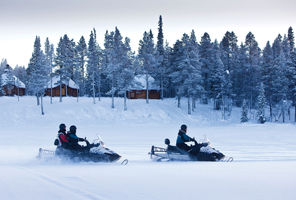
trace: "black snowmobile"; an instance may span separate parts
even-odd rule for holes
[[[97,139],[91,145],[87,140],[86,143],[87,145],[83,147],[83,150],[78,150],[80,151],[66,149],[58,145],[55,151],[53,151],[40,148],[39,150],[39,154],[37,157],[41,159],[49,159],[55,157],[62,158],[60,159],[66,160],[70,160],[76,162],[84,161],[85,162],[113,162],[118,161],[121,157],[120,155],[109,149],[105,147],[103,142],[99,139]],[[125,159],[122,163],[123,164],[127,164],[128,160]]]
[[[157,161],[164,161],[162,160],[171,161],[224,161],[229,162],[233,161],[233,157],[226,157],[224,154],[210,146],[209,143],[203,143],[199,144],[195,139],[194,142],[194,146],[192,146],[192,150],[196,149],[193,147],[197,147],[200,148],[199,152],[197,153],[189,151],[188,152],[181,149],[176,146],[174,146],[170,145],[170,141],[169,139],[165,139],[165,143],[167,146],[167,148],[158,147],[154,146],[151,147],[150,158]]]

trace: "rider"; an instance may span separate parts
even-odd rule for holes
[[[63,123],[59,125],[58,137],[59,138],[55,140],[55,145],[65,148],[69,148],[69,140],[67,139],[66,132],[66,125]]]
[[[186,133],[187,133],[187,127],[184,123],[182,126],[181,124],[181,129],[179,130],[177,139],[176,144],[177,147],[181,149],[196,155],[197,154],[199,153],[201,147],[209,145],[206,143],[197,143],[194,138],[189,137]],[[184,142],[195,142],[195,145],[193,146],[189,146]]]
[[[86,139],[77,137],[76,132],[77,129],[75,125],[71,125],[73,126],[70,126],[69,132],[67,134],[67,138],[69,141],[69,145],[70,149],[75,150],[81,151],[84,150],[89,149],[89,143]],[[80,142],[81,141],[85,141],[87,144],[87,146],[85,147],[78,144],[78,142]]]

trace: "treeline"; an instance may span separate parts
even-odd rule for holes
[[[139,74],[145,75],[147,93],[149,89],[148,76],[153,77],[159,86],[162,98],[178,98],[178,107],[180,107],[181,98],[187,97],[188,115],[196,108],[195,103],[198,99],[205,104],[213,101],[213,109],[222,110],[223,118],[231,114],[232,105],[242,107],[242,121],[248,121],[248,112],[257,109],[256,117],[260,122],[269,121],[285,120],[285,116],[290,117],[290,107],[295,106],[295,122],[296,120],[296,53],[292,26],[284,36],[278,35],[272,43],[268,41],[264,49],[260,49],[254,35],[250,32],[246,35],[245,42],[238,44],[237,37],[234,32],[226,32],[221,42],[211,40],[210,35],[205,32],[198,42],[194,31],[188,34],[184,33],[181,39],[177,40],[173,46],[169,46],[167,42],[164,42],[162,17],[160,16],[158,24],[158,32],[156,39],[151,30],[144,32],[143,37],[140,41],[137,54],[131,50],[129,37],[123,38],[118,28],[113,31],[105,31],[104,47],[99,46],[95,29],[91,31],[89,41],[85,42],[83,35],[77,43],[65,34],[60,40],[56,48],[51,44],[47,37],[43,51],[41,48],[40,37],[35,37],[34,50],[27,69],[18,67],[14,69],[22,81],[26,83],[29,95],[43,96],[45,86],[53,75],[59,75],[62,81],[72,79],[80,86],[79,96],[92,96],[95,104],[96,97],[107,96],[112,96],[112,108],[114,108],[114,102],[113,97],[119,95],[126,97],[126,91],[134,85],[134,77]],[[269,110],[269,115],[265,118],[265,108]]]

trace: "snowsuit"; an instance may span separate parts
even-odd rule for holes
[[[60,143],[59,147],[60,146],[66,149],[69,148],[69,140],[67,139],[66,132],[61,130],[59,130],[58,135],[59,143]]]
[[[177,147],[190,153],[191,154],[196,156],[200,151],[200,148],[204,146],[207,146],[207,143],[197,143],[193,146],[188,146],[185,142],[195,141],[194,140],[194,139],[188,136],[185,131],[181,130],[179,130],[179,131],[176,144]]]
[[[186,132],[182,130],[179,130],[178,137],[177,136],[176,146],[181,149],[187,151],[191,150],[191,147],[186,144],[185,142],[195,141],[187,135],[186,136]]]
[[[67,137],[67,138],[69,142],[69,149],[74,150],[82,151],[85,150],[89,149],[88,147],[84,147],[78,144],[79,141],[85,141],[85,139],[77,137],[75,133],[68,132]]]

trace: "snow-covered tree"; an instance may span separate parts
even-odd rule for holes
[[[231,102],[232,92],[231,90],[232,86],[229,72],[225,67],[221,59],[221,54],[216,40],[214,43],[213,50],[213,54],[211,72],[210,78],[211,84],[211,90],[212,96],[214,99],[214,109],[215,109],[219,110],[222,105],[222,109],[223,119],[225,119],[225,114],[228,110],[230,115],[231,107]]]
[[[292,27],[289,27],[288,32],[288,39],[290,50],[290,52],[293,52],[295,47],[294,34]]]
[[[171,64],[168,70],[170,81],[172,84],[172,89],[177,96],[178,103],[177,105],[179,109],[181,106],[181,98],[183,94],[182,86],[183,82],[183,78],[179,75],[181,73],[182,67],[181,67],[183,63],[184,57],[183,51],[184,47],[183,46],[183,42],[179,40],[177,40],[172,50],[171,57]]]
[[[60,88],[60,102],[62,102],[62,84],[65,83],[66,87],[66,97],[68,94],[67,87],[70,79],[73,78],[73,71],[75,64],[75,43],[74,41],[69,39],[69,38],[66,33],[63,37],[64,38],[61,37],[56,50],[56,55],[55,62],[58,69],[56,72],[60,77],[60,82],[59,80]]]
[[[122,64],[120,68],[120,73],[118,81],[118,85],[120,92],[122,92],[124,95],[124,110],[127,110],[127,102],[126,104],[127,96],[127,91],[129,90],[133,83],[135,73],[134,70],[133,65],[134,55],[130,47],[130,42],[129,38],[125,38],[125,41],[123,46],[122,47],[122,58],[121,60]]]
[[[163,28],[162,16],[159,17],[158,28],[158,32],[156,48],[156,58],[157,62],[156,71],[156,81],[159,82],[161,94],[161,99],[163,99],[164,95],[164,84],[166,68],[165,59],[164,39],[163,32]]]
[[[174,59],[175,71],[169,75],[172,79],[172,82],[176,84],[177,89],[177,93],[179,97],[183,95],[188,98],[188,114],[191,114],[191,106],[190,102],[192,97],[200,94],[203,89],[202,84],[201,69],[201,65],[197,47],[195,38],[193,32],[191,38],[187,34],[183,34],[182,41],[175,44],[175,48],[178,51],[179,57]],[[179,104],[178,102],[178,106],[180,106]]]
[[[87,64],[87,74],[88,84],[91,86],[90,89],[91,92],[93,97],[93,102],[95,105],[96,89],[98,86],[100,89],[100,79],[99,69],[99,62],[98,45],[96,39],[96,33],[95,28],[92,32],[91,30],[90,38],[88,44],[87,59],[88,57]]]
[[[157,62],[157,61],[155,57],[155,49],[152,32],[151,29],[149,33],[145,31],[143,35],[143,38],[144,39],[140,40],[139,45],[138,55],[143,71],[145,75],[146,83],[146,103],[149,103],[149,84],[148,80],[149,76],[153,76],[154,71],[155,73],[155,69]]]
[[[289,72],[290,76],[289,85],[289,89],[290,97],[293,103],[293,105],[295,108],[295,113],[294,120],[296,123],[296,50],[295,48],[293,52],[291,52],[291,62],[289,64]]]
[[[52,43],[51,45],[48,38],[46,38],[45,47],[45,60],[46,66],[49,70],[50,68],[50,85],[51,89],[50,102],[52,105],[52,96],[53,96],[52,92],[53,82],[52,84],[53,73],[53,69],[54,53],[54,47]]]
[[[269,41],[268,41],[263,51],[263,55],[262,60],[263,60],[262,65],[263,66],[262,73],[262,80],[265,87],[264,89],[267,102],[269,106],[269,111],[270,115],[269,120],[272,121],[273,113],[273,104],[272,97],[274,90],[273,92],[272,82],[275,78],[276,75],[274,70],[273,67],[273,56],[272,49],[270,45]]]
[[[248,120],[248,106],[246,100],[243,100],[243,102],[241,114],[241,122],[244,122],[242,123],[247,122],[248,122],[249,118]]]
[[[259,73],[261,72],[260,67],[260,49],[256,40],[255,41],[255,36],[250,32],[246,35],[245,44],[247,59],[246,67],[247,67],[246,75],[248,84],[247,87],[247,94],[246,94],[249,98],[250,107],[252,108],[255,104],[255,99],[257,95],[258,91],[257,90],[257,86],[259,86],[261,74]]]
[[[5,78],[6,79],[2,81],[5,83],[6,89],[9,95],[10,94],[11,94],[13,89],[16,84],[15,85],[15,81],[12,68],[7,64],[4,70]]]
[[[39,102],[39,97],[41,97],[41,114],[44,115],[43,106],[43,97],[45,89],[49,80],[50,74],[50,69],[46,63],[46,59],[44,54],[42,50],[41,49],[40,38],[36,37],[34,44],[34,48],[31,59],[30,60],[29,66],[30,70],[29,79],[29,88],[32,93],[37,96],[37,105]]]
[[[262,124],[266,122],[265,113],[266,100],[265,95],[264,85],[262,82],[260,85],[259,94],[257,98],[257,121]]]
[[[76,47],[76,60],[74,74],[73,80],[79,85],[79,95],[81,96],[85,95],[85,67],[87,52],[87,46],[84,37],[82,36],[79,41]]]
[[[202,102],[206,104],[208,103],[208,99],[211,95],[211,91],[210,93],[211,88],[210,84],[211,80],[210,74],[212,65],[212,55],[213,47],[210,36],[206,31],[201,38],[201,40],[199,50],[202,66],[201,68],[202,72],[202,81],[204,90],[204,94],[202,96]]]

